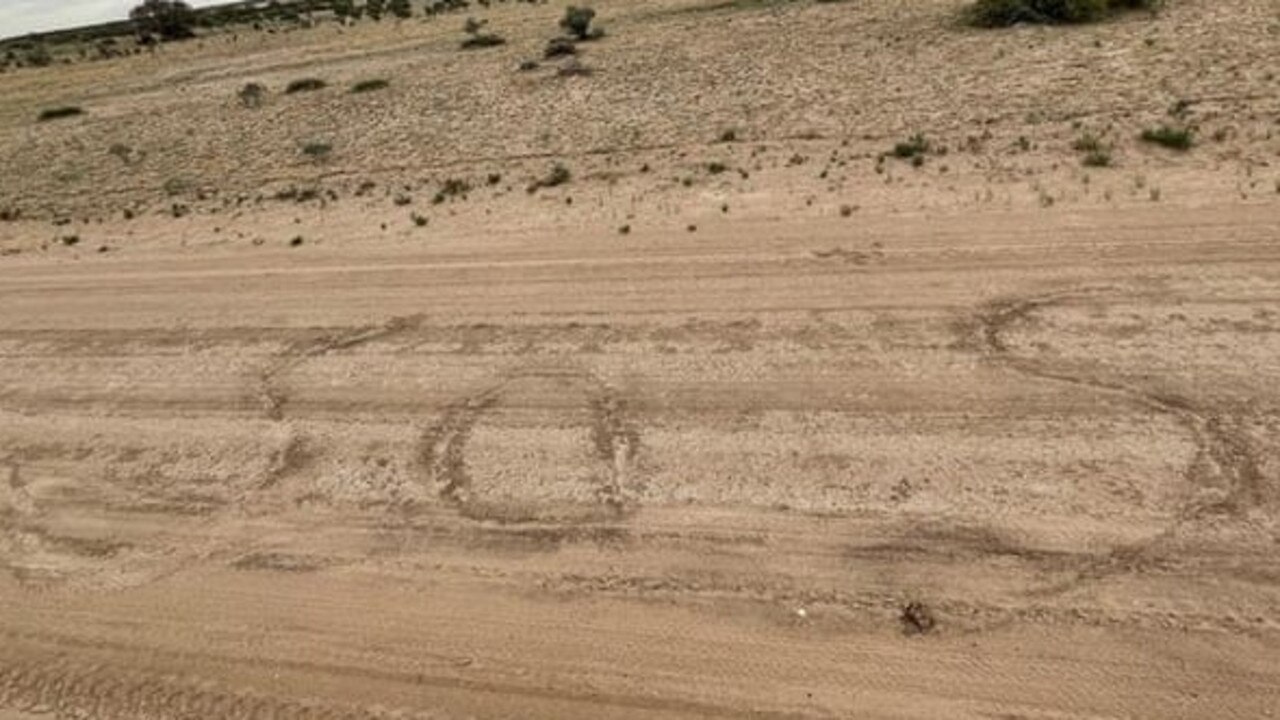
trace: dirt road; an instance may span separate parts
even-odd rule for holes
[[[1041,211],[980,216],[726,224],[714,232],[602,239],[583,233],[513,239],[456,237],[427,248],[179,253],[0,266],[0,403],[3,413],[0,558],[0,704],[16,719],[58,711],[69,717],[1264,717],[1280,706],[1280,583],[1275,564],[1280,432],[1280,223],[1272,205],[1080,212],[1046,230]]]
[[[429,718],[592,720],[619,718],[1265,718],[1280,713],[1280,106],[1275,4],[1254,0],[1182,0],[1094,25],[976,30],[957,22],[962,0],[819,2],[623,0],[595,4],[607,33],[570,60],[543,58],[564,3],[496,3],[470,8],[505,45],[462,51],[463,15],[202,32],[200,39],[97,61],[101,49],[58,48],[72,64],[6,69],[0,82],[0,719]],[[1177,126],[1191,145],[1171,149],[1141,138]],[[40,122],[48,109],[83,110]]]

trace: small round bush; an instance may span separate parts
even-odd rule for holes
[[[265,86],[255,82],[251,82],[244,85],[238,93],[238,98],[243,106],[249,108],[256,108],[261,106],[264,100],[267,91]]]
[[[587,7],[579,7],[571,5],[566,8],[565,14],[559,23],[560,27],[580,40],[588,40],[596,36],[590,27],[595,15],[594,9]]]

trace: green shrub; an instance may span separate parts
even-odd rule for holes
[[[389,82],[384,79],[373,79],[356,82],[349,91],[356,94],[376,91],[385,89],[389,86]]]
[[[390,0],[388,6],[388,10],[399,19],[409,19],[412,15],[412,6],[409,0]]]
[[[332,10],[337,17],[344,19],[357,16],[357,8],[355,7],[354,0],[333,0],[331,7]]]
[[[966,11],[966,21],[975,26],[988,28],[1007,27],[1020,23],[1037,24],[1072,24],[1096,22],[1115,12],[1127,10],[1143,9],[1156,10],[1162,5],[1163,0],[976,0]]]
[[[1141,134],[1141,139],[1146,142],[1181,151],[1189,150],[1194,143],[1193,131],[1188,128],[1179,128],[1163,125],[1157,128],[1144,130]]]
[[[140,35],[157,35],[166,41],[183,40],[195,37],[194,28],[197,16],[191,6],[181,0],[145,0],[130,11],[129,16]]]
[[[307,92],[319,90],[324,88],[328,85],[324,81],[316,78],[304,78],[291,81],[286,87],[285,94],[292,94],[300,92]]]
[[[595,17],[595,10],[589,7],[579,7],[571,5],[566,8],[565,13],[559,23],[560,27],[579,40],[589,40],[596,39],[604,35],[603,31],[597,28],[592,30],[591,25]]]
[[[1111,154],[1110,147],[1099,138],[1091,133],[1086,132],[1075,141],[1072,146],[1076,151],[1085,153],[1082,162],[1085,167],[1107,167],[1111,165]]]
[[[42,45],[38,45],[27,51],[25,57],[27,64],[36,67],[47,67],[53,63],[53,57],[47,49]]]
[[[320,160],[329,156],[332,151],[332,145],[324,142],[308,142],[303,145],[301,150],[303,154],[313,159]]]
[[[438,204],[442,203],[451,198],[459,197],[463,197],[472,190],[470,183],[463,179],[453,178],[449,178],[443,182],[440,189],[433,198],[433,203]]]
[[[266,92],[265,86],[255,82],[250,82],[241,88],[238,93],[238,97],[242,105],[247,108],[256,108],[262,105]]]
[[[49,108],[41,111],[38,116],[38,121],[42,122],[47,121],[83,115],[84,111],[80,107],[74,106],[63,106],[61,107]]]
[[[905,142],[900,142],[895,145],[891,152],[892,156],[902,159],[913,159],[922,156],[928,152],[930,148],[930,144],[923,134],[917,134]]]
[[[507,41],[502,36],[482,31],[488,20],[478,20],[474,18],[467,18],[463,30],[468,36],[461,44],[462,49],[476,49],[503,45]]]

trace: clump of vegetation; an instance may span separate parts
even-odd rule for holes
[[[412,6],[409,0],[389,0],[388,8],[391,13],[399,19],[409,19],[412,15]]]
[[[1099,138],[1091,133],[1086,132],[1075,141],[1072,146],[1076,151],[1084,153],[1082,160],[1083,165],[1087,167],[1109,167],[1112,161],[1111,148]]]
[[[300,92],[308,92],[320,90],[327,86],[326,82],[317,78],[304,78],[291,81],[286,87],[285,94],[292,94]]]
[[[84,114],[83,109],[77,106],[60,106],[62,107],[49,108],[42,110],[38,116],[38,121],[43,122],[53,120],[79,116]]]
[[[735,129],[730,128],[723,131],[718,140],[723,143],[729,143],[737,141],[737,133]]]
[[[706,169],[709,174],[719,174],[728,170],[728,167],[725,163],[717,161],[712,161],[707,164]]]
[[[913,157],[927,153],[930,147],[929,141],[921,134],[917,134],[906,141],[897,143],[892,150],[892,155],[898,158],[905,159]]]
[[[351,88],[350,92],[356,94],[378,91],[389,87],[389,82],[384,79],[370,79],[357,82]]]
[[[266,87],[259,83],[251,82],[243,86],[238,93],[238,97],[242,105],[247,108],[258,108],[263,104],[267,92]]]
[[[605,33],[600,27],[592,28],[591,26],[596,14],[593,8],[587,7],[579,7],[571,5],[566,8],[565,14],[559,22],[559,26],[579,41],[588,41],[603,37]]]
[[[539,189],[559,186],[568,183],[571,178],[571,173],[568,168],[557,162],[552,168],[548,175],[532,182],[527,189],[530,194],[537,192]]]
[[[180,0],[145,0],[130,11],[130,19],[135,25],[139,35],[144,37],[155,36],[167,41],[183,40],[195,37],[194,29],[196,18],[194,11],[187,3]]]
[[[411,219],[415,226],[420,227],[425,227],[429,223],[429,219],[425,216],[421,215],[417,213],[411,213]]]
[[[464,197],[471,191],[471,184],[464,179],[450,178],[444,181],[444,182],[439,190],[433,198],[433,203],[438,204],[442,203],[449,199],[460,197]]]
[[[519,71],[526,72],[537,70],[540,66],[536,60],[526,59],[519,64],[518,69]]]
[[[1189,128],[1184,128],[1162,125],[1161,127],[1144,130],[1140,136],[1143,141],[1179,151],[1187,151],[1194,145],[1194,132]]]
[[[1120,11],[1141,9],[1156,10],[1163,4],[1163,0],[977,0],[965,10],[965,19],[971,25],[988,28],[1007,27],[1019,24],[1075,24],[1099,21],[1110,15]]]
[[[36,45],[28,50],[25,55],[25,59],[27,64],[33,67],[47,67],[53,63],[53,57],[44,45]]]
[[[889,153],[893,156],[900,159],[909,160],[917,167],[923,164],[925,155],[930,151],[931,145],[924,135],[918,133],[906,141],[897,143]]]
[[[544,50],[544,57],[548,59],[564,56],[569,56],[577,54],[577,49],[572,39],[563,37],[557,37],[551,39]]]
[[[332,145],[324,142],[315,141],[306,143],[302,146],[301,150],[304,155],[315,160],[322,160],[328,157],[332,152]]]
[[[484,30],[488,20],[478,20],[473,17],[469,17],[464,24],[463,30],[468,36],[461,42],[461,49],[478,49],[503,45],[507,41],[503,37],[494,33],[486,32]]]
[[[353,0],[332,0],[331,8],[335,15],[345,22],[349,18],[358,18],[363,12],[363,7],[357,8]]]
[[[1110,150],[1105,148],[1100,148],[1086,152],[1082,160],[1083,166],[1099,168],[1112,166],[1112,158]]]

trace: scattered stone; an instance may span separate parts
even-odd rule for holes
[[[908,635],[926,634],[932,631],[936,626],[936,621],[930,609],[920,601],[913,601],[904,605],[900,619],[903,625],[904,633]]]

